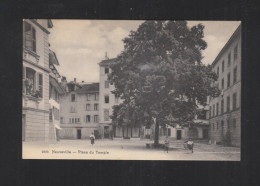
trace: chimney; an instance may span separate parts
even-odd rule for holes
[[[105,54],[105,60],[106,60],[110,59],[108,57],[107,51]]]
[[[74,82],[76,83],[76,78],[74,78]]]

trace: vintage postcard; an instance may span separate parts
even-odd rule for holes
[[[241,139],[241,21],[216,21],[132,20],[85,20],[39,19],[23,19],[23,68],[22,125],[22,159],[69,159],[100,160],[157,160],[240,161]]]

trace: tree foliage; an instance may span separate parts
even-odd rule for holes
[[[219,91],[217,87],[212,86],[217,79],[217,75],[211,71],[211,65],[203,65],[201,51],[207,48],[207,43],[203,40],[204,34],[203,30],[204,26],[200,24],[189,28],[186,21],[146,21],[135,31],[131,31],[129,36],[123,40],[124,44],[124,50],[116,59],[115,63],[111,66],[112,72],[109,77],[110,81],[114,82],[116,89],[112,92],[124,100],[123,103],[115,107],[112,117],[113,121],[123,121],[123,117],[125,117],[126,111],[134,113],[136,118],[155,118],[160,125],[166,122],[171,125],[174,122],[183,123],[188,122],[193,120],[197,109],[197,104],[205,105],[207,96],[215,97],[219,95]]]

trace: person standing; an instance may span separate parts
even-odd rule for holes
[[[94,143],[95,137],[93,133],[91,133],[90,138],[92,146]]]
[[[165,149],[167,152],[168,154],[169,146],[169,142],[168,135],[165,140]]]

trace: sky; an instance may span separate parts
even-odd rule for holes
[[[49,36],[49,41],[51,48],[56,54],[60,65],[58,69],[61,75],[67,77],[67,80],[70,81],[76,78],[78,82],[84,81],[85,82],[99,82],[99,67],[98,63],[105,59],[105,53],[107,52],[109,58],[113,58],[120,54],[123,49],[123,39],[128,36],[131,30],[135,31],[143,21],[137,20],[139,21],[107,20],[63,20],[53,19],[53,27]],[[202,53],[204,57],[202,61],[205,64],[211,64],[225,44],[234,32],[241,22],[239,21],[188,21],[188,26],[190,27],[200,23],[205,26],[204,33],[204,40],[207,42],[208,46]]]

